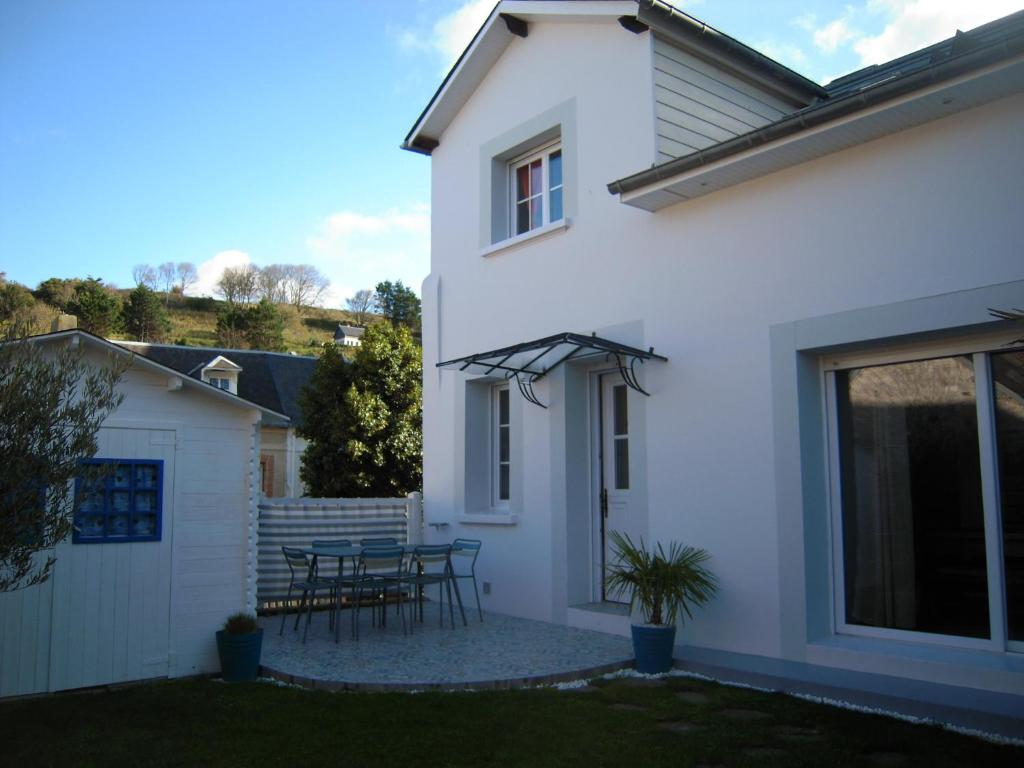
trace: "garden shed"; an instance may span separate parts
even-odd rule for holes
[[[84,494],[76,510],[75,533],[56,548],[56,565],[45,584],[0,595],[0,693],[2,697],[216,671],[218,667],[214,634],[228,614],[255,606],[256,515],[259,496],[259,439],[261,419],[287,417],[78,329],[34,337],[33,344],[80,346],[90,364],[103,365],[112,357],[130,363],[119,385],[125,400],[101,427],[95,460],[115,464],[102,485]]]

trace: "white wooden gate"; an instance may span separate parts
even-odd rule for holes
[[[58,546],[56,563],[48,583],[0,597],[0,696],[19,695],[166,676],[169,671],[171,564],[174,500],[175,431],[169,430],[115,428],[100,430],[98,458],[163,460],[163,518],[160,542],[72,544],[69,540]]]

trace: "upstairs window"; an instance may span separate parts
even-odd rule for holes
[[[230,379],[225,377],[209,377],[209,383],[214,386],[220,389],[230,391]]]
[[[561,144],[556,142],[510,162],[510,199],[511,203],[510,236],[519,235],[563,219],[563,181]]]

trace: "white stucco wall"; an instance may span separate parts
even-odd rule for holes
[[[646,167],[653,152],[648,40],[613,25],[536,24],[527,39],[514,41],[443,136],[432,156],[432,273],[424,285],[425,517],[452,523],[439,537],[469,536],[485,540],[478,571],[493,587],[486,608],[561,622],[580,591],[566,584],[566,563],[580,555],[570,520],[580,513],[579,486],[590,482],[574,463],[581,442],[572,432],[572,370],[536,386],[549,411],[524,403],[513,386],[513,525],[463,524],[464,492],[465,375],[434,370],[433,363],[565,331],[592,332],[667,355],[669,362],[645,365],[642,378],[652,395],[644,404],[648,536],[659,541],[678,539],[710,550],[722,592],[682,633],[684,641],[707,648],[772,657],[781,657],[784,625],[796,616],[782,610],[769,329],[780,323],[1024,279],[1022,195],[1024,191],[1024,96],[1017,95],[651,214],[621,204],[605,190],[606,183]],[[481,258],[478,232],[480,147],[510,127],[569,99],[575,99],[579,202],[570,229]]]

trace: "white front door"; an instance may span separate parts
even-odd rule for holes
[[[600,520],[602,573],[606,575],[606,566],[614,562],[609,532],[614,531],[626,534],[639,546],[644,524],[636,508],[636,486],[641,477],[632,459],[636,452],[632,450],[630,414],[632,405],[640,394],[625,385],[620,373],[602,373],[599,383],[600,417],[599,431],[600,435],[599,464],[600,489],[599,510]],[[628,596],[605,588],[602,583],[602,599],[611,602],[628,602]]]
[[[103,427],[98,436],[97,458],[162,460],[162,519],[159,541],[131,541],[103,543],[73,543],[70,539],[58,546],[52,580],[52,606],[49,687],[51,691],[167,676],[169,669],[171,558],[174,486],[175,431]],[[133,497],[143,495],[133,490],[119,493]]]

